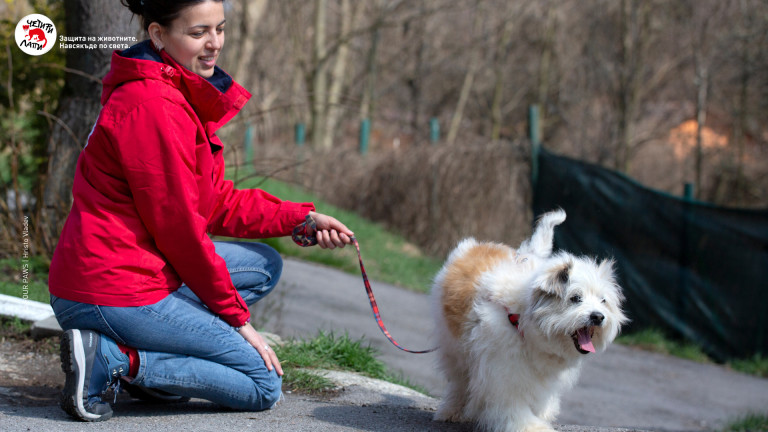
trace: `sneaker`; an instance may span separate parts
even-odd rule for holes
[[[92,422],[108,420],[112,415],[112,410],[109,404],[101,400],[101,395],[113,386],[119,385],[119,377],[128,373],[129,369],[129,363],[128,356],[120,351],[117,345],[111,338],[89,330],[74,330],[65,331],[61,338],[61,357],[62,369],[66,376],[61,402],[62,409],[72,416],[80,420]]]
[[[146,402],[161,403],[176,403],[187,402],[191,399],[188,397],[176,395],[157,389],[149,388],[143,386],[125,383],[123,383],[122,387],[132,398],[141,400]]]

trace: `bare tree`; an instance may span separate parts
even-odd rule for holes
[[[702,4],[694,2],[690,5],[693,15],[691,33],[691,44],[694,72],[693,78],[696,91],[696,123],[694,169],[694,182],[697,199],[703,199],[704,194],[703,187],[703,175],[704,171],[703,164],[703,132],[706,125],[711,81],[711,71],[715,57],[713,53],[715,43],[712,31],[712,21],[721,14],[721,2]]]
[[[327,112],[322,143],[322,148],[326,149],[330,149],[333,145],[335,134],[343,109],[341,105],[342,94],[346,87],[346,83],[348,78],[349,58],[350,49],[349,45],[352,28],[352,23],[359,23],[361,17],[360,13],[363,9],[362,5],[357,3],[353,5],[351,0],[341,0],[341,8],[340,27],[338,36],[339,42],[339,46],[338,50],[331,73],[331,85],[328,93],[327,104]]]
[[[254,37],[257,28],[260,24],[265,16],[269,5],[269,0],[241,0],[238,4],[238,11],[240,15],[234,18],[239,21],[239,31],[237,35],[238,40],[237,54],[232,74],[244,87],[248,88],[253,82],[253,75],[249,73],[253,61],[256,53],[256,40]]]

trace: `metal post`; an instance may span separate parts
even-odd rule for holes
[[[246,159],[246,166],[253,167],[254,159],[253,141],[254,131],[254,126],[249,125],[246,130],[245,134],[244,143]]]
[[[435,144],[439,141],[440,135],[440,131],[439,120],[434,117],[429,120],[430,140],[430,144]]]
[[[693,202],[694,198],[694,185],[691,183],[685,183],[684,186],[684,197],[685,201],[689,203]]]
[[[305,127],[304,123],[296,123],[295,126],[295,142],[298,147],[302,147],[304,145],[306,136],[305,131]]]
[[[529,106],[529,137],[531,144],[531,178],[532,186],[535,188],[538,178],[538,169],[539,171],[538,157],[541,143],[540,138],[539,107],[535,104]]]
[[[687,323],[687,318],[689,306],[689,300],[691,297],[691,279],[690,275],[691,271],[691,263],[690,248],[692,235],[690,222],[691,218],[691,206],[694,200],[694,185],[691,183],[685,183],[684,188],[684,201],[682,213],[682,225],[680,247],[679,278],[680,288],[679,286],[678,310],[677,314],[679,319]]]
[[[370,135],[370,119],[366,118],[361,121],[360,132],[360,137],[359,148],[360,154],[364,155],[367,154],[368,149],[369,145]]]

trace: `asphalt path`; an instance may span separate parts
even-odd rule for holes
[[[712,430],[748,413],[768,413],[768,380],[745,375],[717,365],[696,363],[614,344],[606,351],[587,359],[578,384],[564,396],[558,423],[593,426],[683,431]],[[341,273],[332,269],[300,261],[286,260],[281,282],[273,293],[252,309],[254,321],[264,329],[288,337],[311,338],[320,330],[348,335],[355,340],[362,337],[379,351],[381,359],[392,369],[439,398],[445,385],[435,368],[435,353],[417,355],[400,351],[388,342],[375,323],[360,276]],[[429,297],[387,284],[371,281],[383,320],[393,337],[406,348],[419,350],[433,347],[430,337],[432,326]]]

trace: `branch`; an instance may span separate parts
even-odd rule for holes
[[[100,84],[103,83],[101,79],[91,74],[89,74],[80,70],[69,68],[68,67],[52,63],[45,63],[39,65],[39,66],[52,68],[62,70],[66,72],[81,76]]]
[[[72,130],[71,130],[67,124],[63,122],[60,118],[54,115],[48,113],[44,111],[39,111],[36,113],[53,120],[63,128],[70,136],[75,143],[79,142],[79,140]]]

